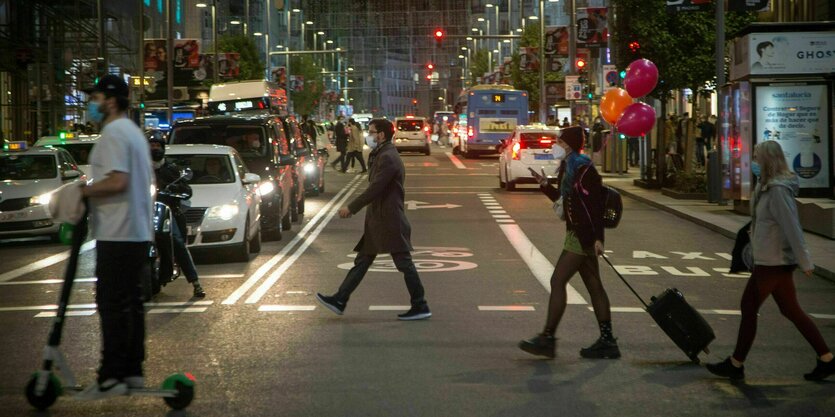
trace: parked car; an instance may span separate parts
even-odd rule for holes
[[[399,151],[423,152],[426,156],[431,154],[430,145],[429,125],[425,119],[420,117],[406,116],[396,118],[394,123],[395,131],[392,142]]]
[[[65,184],[76,181],[86,181],[85,177],[68,151],[62,148],[40,147],[28,148],[26,142],[10,142],[7,149],[0,152],[0,238],[35,236],[48,235],[54,241],[58,242],[61,224],[53,221],[48,206],[53,192]]]
[[[166,158],[180,169],[190,168],[194,176],[188,181],[193,193],[190,200],[190,206],[185,212],[187,231],[187,242],[192,252],[209,251],[230,251],[234,261],[248,261],[251,253],[259,253],[261,248],[261,196],[259,189],[262,185],[260,176],[250,171],[237,151],[230,146],[206,145],[173,145],[166,148]]]
[[[557,169],[559,168],[561,161],[554,158],[551,148],[555,144],[559,131],[558,127],[552,127],[539,124],[517,126],[511,136],[502,142],[499,160],[499,185],[509,191],[514,190],[517,184],[528,183],[533,184],[538,183],[529,170],[529,168],[537,172],[544,171],[551,181],[555,181]]]
[[[298,217],[296,203],[298,194],[295,179],[295,167],[297,160],[292,151],[283,123],[277,116],[268,114],[254,115],[211,116],[176,122],[170,137],[170,144],[206,144],[230,146],[237,151],[250,171],[259,174],[262,180],[258,188],[261,199],[261,225],[266,240],[281,239],[281,231],[290,229],[292,219]]]

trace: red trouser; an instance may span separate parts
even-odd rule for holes
[[[753,273],[749,279],[741,300],[741,320],[736,348],[732,357],[740,362],[744,361],[753,343],[757,328],[757,315],[760,307],[768,296],[772,295],[782,314],[791,321],[815,350],[819,356],[829,353],[829,349],[817,327],[801,308],[798,302],[792,274],[797,265],[775,266],[763,266],[755,265]]]

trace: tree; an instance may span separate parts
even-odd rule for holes
[[[225,35],[218,40],[218,48],[220,52],[235,53],[239,53],[240,57],[239,61],[240,73],[234,80],[245,80],[264,79],[265,75],[265,65],[257,48],[253,38],[240,35]]]
[[[291,92],[291,97],[295,112],[302,115],[313,113],[322,97],[324,89],[321,70],[315,63],[312,57],[308,56],[298,56],[291,58],[291,71],[293,76],[299,76],[303,77],[303,87],[302,91],[295,91]]]
[[[716,37],[715,16],[714,11],[667,13],[665,0],[613,0],[617,17],[614,23],[613,38],[616,65],[622,70],[635,59],[645,58],[654,62],[659,70],[659,83],[650,96],[661,100],[661,111],[659,125],[658,157],[656,179],[661,180],[666,176],[665,161],[666,148],[665,137],[666,104],[673,91],[688,88],[695,93],[708,93],[715,89],[715,41]],[[755,19],[753,13],[727,12],[725,16],[726,33],[734,33]]]
[[[471,57],[470,70],[471,85],[474,85],[478,83],[477,79],[481,77],[489,71],[489,55],[487,49],[477,49]]]
[[[523,72],[520,68],[521,56],[517,50],[512,55],[511,74],[511,81],[515,88],[528,91],[529,97],[529,109],[537,113],[539,106],[539,71],[529,72]],[[519,42],[520,47],[531,47],[538,48],[540,45],[540,29],[538,24],[526,25]],[[546,70],[545,77],[545,82],[560,81],[564,79],[564,74],[561,72],[550,72]],[[540,65],[546,65],[546,63],[540,63]]]

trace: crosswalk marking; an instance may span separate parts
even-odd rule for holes
[[[369,311],[406,311],[412,307],[408,305],[373,305],[369,306]]]
[[[209,307],[179,307],[175,308],[157,308],[151,309],[146,312],[149,314],[166,314],[189,313],[202,313],[206,311]]]
[[[96,313],[96,310],[77,310],[73,311],[67,311],[65,316],[90,316]],[[56,317],[57,313],[56,311],[43,311],[34,316],[36,318],[49,318]]]
[[[316,309],[316,305],[262,305],[258,307],[258,311],[263,312],[280,312],[303,311],[312,311]]]
[[[535,307],[527,305],[507,305],[503,306],[478,306],[478,311],[535,311]]]

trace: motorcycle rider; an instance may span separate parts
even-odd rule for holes
[[[172,214],[172,219],[174,223],[171,228],[174,257],[186,278],[193,286],[193,297],[203,299],[206,295],[200,283],[194,263],[185,243],[186,229],[186,220],[184,212],[181,208],[179,199],[158,195],[157,199],[169,207]],[[180,170],[175,164],[165,159],[165,142],[161,137],[155,136],[149,139],[153,164],[156,176],[156,184],[159,190],[164,190],[181,176]],[[192,190],[189,185],[181,181],[170,186],[167,190],[173,193],[192,195]],[[161,271],[168,271],[167,275],[160,274],[160,278],[163,283],[167,283],[172,275],[173,265],[166,265],[171,260],[164,256],[161,260]]]

